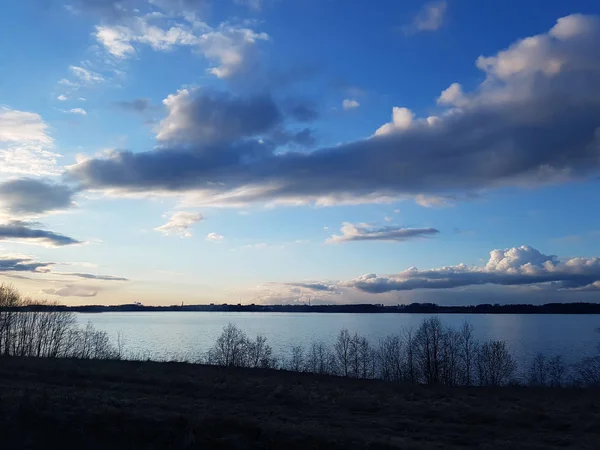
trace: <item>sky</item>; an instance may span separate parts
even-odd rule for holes
[[[217,0],[28,0],[4,4],[0,28],[0,283],[14,284],[27,297],[73,305],[140,303],[151,305],[223,303],[377,303],[393,305],[416,302],[447,304],[576,302],[600,300],[600,6],[595,0],[461,1]]]

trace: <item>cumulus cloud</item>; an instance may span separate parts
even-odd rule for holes
[[[415,17],[411,24],[404,26],[403,29],[407,34],[412,34],[420,32],[438,30],[442,25],[444,21],[447,9],[447,2],[444,0],[432,1],[424,5],[423,7]]]
[[[78,244],[82,242],[73,238],[50,231],[33,228],[36,224],[20,221],[12,221],[8,223],[0,224],[0,240],[14,240],[43,245],[51,247],[59,247]]]
[[[159,124],[157,132],[157,140],[173,144],[189,144],[205,148],[212,145],[233,142],[267,132],[275,127],[281,120],[281,114],[277,106],[271,97],[266,95],[260,95],[247,97],[235,96],[228,93],[205,90],[194,90],[182,89],[175,94],[169,95],[163,102],[168,111],[168,116]]]
[[[304,204],[312,202],[321,204],[381,202],[416,196],[453,196],[506,186],[540,185],[590,177],[600,172],[600,74],[600,25],[598,17],[573,15],[560,19],[549,32],[521,40],[495,55],[479,58],[477,65],[486,79],[474,91],[444,96],[455,103],[434,117],[419,118],[406,108],[394,108],[392,120],[369,138],[311,151],[281,151],[261,138],[237,131],[238,141],[224,139],[207,153],[203,144],[196,145],[196,151],[161,141],[158,149],[142,152],[116,152],[105,158],[88,159],[71,168],[69,173],[85,187],[116,192],[189,193],[199,204],[244,205],[254,202]],[[206,136],[205,121],[197,120],[191,112],[182,114],[185,136]],[[214,125],[230,130],[232,125],[209,121],[209,136],[224,136]],[[234,130],[246,129],[235,125]]]
[[[159,227],[155,228],[155,230],[165,235],[177,235],[181,237],[191,237],[192,235],[190,229],[193,225],[203,220],[203,216],[197,212],[180,211],[172,215],[169,219],[167,223]]]
[[[351,223],[345,222],[341,229],[342,235],[334,235],[327,239],[326,243],[337,243],[353,241],[392,241],[401,242],[414,239],[427,237],[435,235],[440,232],[434,228],[407,228],[394,226],[374,227],[365,224],[355,225]]]
[[[66,101],[70,99],[66,96],[62,94],[58,96],[57,95],[57,100],[62,101]]]
[[[555,290],[590,289],[595,288],[600,280],[600,258],[570,258],[560,262],[554,255],[546,255],[529,246],[523,246],[502,250],[492,250],[486,266],[469,266],[462,264],[434,269],[422,270],[411,268],[398,274],[383,276],[369,273],[342,284],[345,286],[355,288],[368,293],[380,293],[394,291],[405,291],[419,289],[448,289],[467,286],[492,285],[510,286],[533,285],[544,285]]]
[[[357,100],[351,99],[344,99],[342,103],[342,105],[343,109],[347,110],[359,108],[360,104]]]
[[[138,98],[140,99],[135,99],[131,101],[120,101],[115,103],[115,106],[125,111],[129,111],[133,112],[142,113],[146,111],[151,108],[150,100],[147,98]]]
[[[4,209],[14,215],[37,215],[55,211],[64,210],[74,206],[73,199],[75,191],[68,186],[29,178],[11,180],[0,184],[0,209]]]
[[[56,163],[61,155],[53,152],[54,141],[48,132],[49,127],[39,114],[11,109],[0,105],[0,174],[57,175],[60,171]]]
[[[206,240],[212,242],[219,242],[223,240],[224,240],[224,236],[218,234],[213,232],[211,232],[206,236]]]

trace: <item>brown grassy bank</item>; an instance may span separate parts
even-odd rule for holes
[[[437,388],[421,386],[401,386],[375,381],[362,381],[288,372],[222,368],[173,363],[15,358],[0,358],[0,447],[8,449],[148,449],[361,448],[444,449],[467,448],[494,449],[531,449],[552,448],[597,449],[600,444],[600,390],[514,388]]]

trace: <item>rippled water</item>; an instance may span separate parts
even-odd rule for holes
[[[340,329],[344,328],[368,337],[373,343],[390,334],[398,333],[405,327],[417,328],[427,314],[357,314],[210,312],[150,312],[130,313],[117,313],[77,314],[78,320],[82,323],[90,322],[99,329],[107,331],[113,340],[119,332],[124,336],[126,353],[140,357],[161,358],[184,358],[193,359],[203,354],[213,344],[225,325],[231,322],[251,336],[261,333],[267,337],[276,354],[285,355],[292,344],[301,344],[308,346],[314,339],[332,343]],[[549,355],[561,354],[570,362],[594,352],[600,340],[600,334],[595,331],[600,325],[600,315],[500,315],[443,314],[439,316],[445,324],[458,327],[466,320],[474,326],[478,340],[498,339],[507,341],[518,362],[525,363],[537,352],[541,351]]]

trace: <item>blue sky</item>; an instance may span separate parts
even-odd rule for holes
[[[429,301],[444,303],[596,301],[600,282],[599,170],[600,164],[600,8],[595,1],[500,2],[412,1],[355,2],[304,0],[37,0],[7,4],[2,19],[0,101],[0,281],[17,285],[27,296],[72,304],[141,302],[151,304],[226,302],[292,303],[305,301],[398,303]]]

